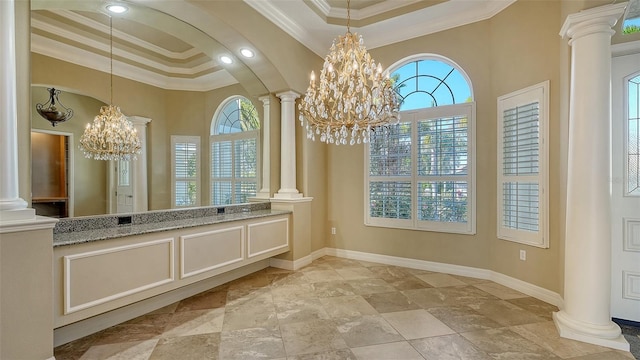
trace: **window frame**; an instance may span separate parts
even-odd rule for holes
[[[432,60],[444,63],[457,70],[467,84],[471,101],[418,109],[405,110],[400,112],[400,123],[406,122],[407,118],[411,118],[411,161],[412,165],[411,186],[411,219],[396,219],[371,217],[370,202],[370,144],[366,143],[365,150],[364,203],[364,222],[365,226],[381,227],[471,235],[476,235],[476,112],[476,104],[471,80],[462,67],[450,59],[441,55],[429,53],[419,53],[407,57],[398,61],[389,67],[391,73],[413,62],[425,60]],[[467,222],[463,223],[418,220],[418,210],[417,193],[418,189],[417,156],[417,124],[416,115],[423,114],[422,120],[452,117],[461,115],[460,109],[469,116],[467,130],[467,174],[465,178],[467,182]]]
[[[222,204],[214,204],[213,187],[216,182],[227,181],[231,182],[231,204],[235,204],[236,192],[235,185],[239,182],[255,182],[256,186],[256,195],[260,191],[261,181],[261,172],[262,154],[260,134],[262,130],[262,121],[259,116],[258,109],[249,98],[239,95],[233,95],[222,101],[216,110],[211,120],[209,142],[209,164],[210,168],[209,175],[209,202],[213,207]],[[219,134],[219,124],[222,119],[220,115],[230,102],[239,100],[239,99],[247,101],[253,105],[258,116],[258,122],[259,128],[257,129],[235,132],[223,133]],[[255,139],[256,147],[256,174],[255,178],[235,178],[235,149],[236,141],[248,140],[246,139]],[[215,143],[221,142],[231,142],[231,171],[232,177],[228,178],[213,178],[214,166],[213,147]]]
[[[402,176],[384,177],[384,181],[393,181],[404,182],[411,181],[411,219],[397,219],[372,217],[370,209],[370,183],[376,181],[378,177],[370,175],[370,145],[366,144],[365,155],[364,204],[365,212],[364,225],[369,226],[449,233],[472,235],[476,234],[476,174],[475,167],[476,159],[475,142],[476,126],[476,102],[467,102],[458,104],[404,111],[400,113],[400,123],[411,123],[411,176]],[[418,122],[427,120],[454,117],[457,116],[468,116],[467,131],[467,175],[448,175],[430,176],[418,175],[418,146],[417,148]],[[422,220],[418,220],[418,182],[428,179],[435,181],[467,181],[467,221],[463,223],[455,222],[443,222]]]
[[[504,240],[542,248],[549,248],[549,171],[548,167],[549,161],[548,139],[549,135],[549,80],[498,97],[497,102],[497,215],[496,223],[498,238]],[[539,105],[538,124],[539,128],[538,133],[538,175],[504,175],[503,158],[504,111],[518,106],[532,103],[537,101]],[[538,196],[538,231],[523,230],[503,227],[504,208],[503,204],[504,200],[503,187],[503,182],[537,182],[539,187]]]
[[[171,135],[170,139],[171,141],[171,208],[183,208],[200,206],[201,202],[201,140],[199,136]],[[176,143],[188,143],[196,145],[196,175],[193,177],[178,178],[176,175]],[[176,185],[177,181],[193,181],[194,179],[196,183],[196,200],[194,204],[184,205],[177,205],[176,202],[177,198],[176,189]]]

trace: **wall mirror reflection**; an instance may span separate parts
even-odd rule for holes
[[[212,154],[223,160],[235,156],[233,151],[226,153],[225,143],[219,143],[214,150],[211,145],[216,116],[229,110],[222,109],[231,97],[246,99],[255,109],[258,123],[263,114],[257,97],[269,92],[245,64],[232,56],[233,64],[224,64],[219,57],[231,53],[211,36],[176,18],[154,9],[136,4],[126,3],[127,11],[110,15],[101,1],[55,1],[31,0],[32,141],[32,168],[33,206],[39,214],[56,217],[97,215],[111,213],[167,209],[183,206],[200,206],[244,202],[258,186],[256,172],[259,165],[229,170],[238,171],[238,177],[249,177],[246,181],[220,177],[227,169],[224,164],[217,163]],[[84,158],[77,145],[87,124],[110,102],[119,107],[124,115],[140,122],[138,129],[145,139],[144,152],[128,164]],[[193,179],[180,179],[180,165],[171,141],[175,135],[199,140],[197,175]],[[71,119],[53,126],[35,111],[36,104],[46,102],[51,86],[60,90],[59,100],[75,112]],[[133,189],[122,188],[121,176],[126,165]],[[246,113],[247,104],[238,102],[238,117]],[[190,201],[177,200],[185,189]],[[258,132],[255,143],[259,144],[259,124],[250,129]],[[247,154],[240,145],[235,145],[239,154]],[[231,138],[232,144],[246,144]],[[212,168],[216,169],[216,180],[212,178]],[[228,139],[219,136],[216,141]]]

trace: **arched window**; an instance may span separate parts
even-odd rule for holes
[[[212,120],[210,132],[211,156],[211,205],[221,205],[247,202],[247,198],[256,195],[258,185],[259,163],[259,136],[260,122],[256,108],[249,99],[239,96],[234,96],[225,100],[218,109]]]
[[[435,55],[417,55],[404,60],[391,67],[390,72],[401,102],[399,123],[384,131],[376,132],[367,146],[366,156],[367,184],[365,195],[367,209],[365,223],[369,225],[471,234],[475,233],[474,148],[475,106],[471,84],[463,70],[449,59]]]

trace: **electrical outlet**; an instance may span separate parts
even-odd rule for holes
[[[520,260],[525,261],[526,259],[526,250],[520,250],[519,256]]]
[[[333,227],[331,229],[331,234],[334,235],[336,234],[336,229],[337,228]]]

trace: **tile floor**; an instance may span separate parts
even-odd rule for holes
[[[439,360],[468,359],[544,359],[601,360],[634,359],[629,353],[559,338],[551,318],[555,307],[490,281],[332,257],[324,257],[296,272],[268,268],[116,326],[56,348],[55,359],[168,359],[172,360],[237,359],[368,359],[435,359]]]

